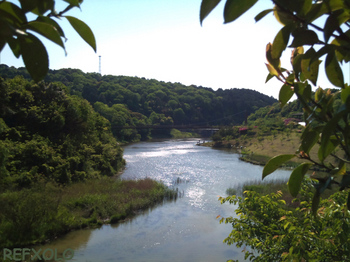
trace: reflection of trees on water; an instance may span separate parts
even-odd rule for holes
[[[38,253],[39,249],[42,249],[40,253],[41,254],[46,249],[50,249],[54,250],[57,249],[57,258],[62,258],[63,254],[64,251],[69,248],[74,250],[74,251],[86,246],[90,239],[91,235],[91,234],[94,229],[82,229],[80,230],[74,231],[67,234],[61,237],[60,238],[59,240],[55,240],[50,243],[43,245],[31,247],[34,248]],[[53,259],[51,260],[44,260],[47,261],[56,261]],[[50,256],[50,252],[49,254],[48,252],[46,256]],[[30,261],[32,260],[28,260],[26,261]],[[73,259],[74,261],[74,256]]]

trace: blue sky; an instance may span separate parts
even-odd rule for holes
[[[101,56],[102,74],[135,76],[155,79],[168,82],[179,82],[186,85],[200,85],[214,89],[223,88],[249,88],[277,98],[281,84],[278,80],[273,79],[265,85],[265,79],[268,72],[265,65],[265,47],[268,42],[272,42],[281,26],[271,14],[255,24],[254,18],[262,9],[273,8],[270,1],[259,1],[254,7],[233,23],[223,25],[223,14],[224,1],[205,19],[201,28],[199,20],[199,12],[201,0],[172,0],[85,0],[82,5],[82,12],[78,9],[69,11],[67,15],[75,16],[89,25],[94,33],[97,41],[97,53],[81,39],[65,19],[59,22],[69,40],[65,44],[68,55],[65,56],[63,49],[47,40],[43,40],[48,50],[50,61],[50,69],[71,68],[78,68],[85,72],[99,72],[99,56]],[[23,66],[22,60],[14,57],[7,46],[1,53],[1,63],[17,67]],[[323,87],[331,87],[325,76],[322,64],[318,83]],[[289,59],[291,50],[286,50],[282,59],[282,66],[291,69]],[[63,1],[57,1],[58,12],[65,6]],[[345,80],[349,79],[346,73]]]

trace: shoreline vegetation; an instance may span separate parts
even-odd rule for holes
[[[0,78],[1,105],[0,116],[0,252],[2,248],[23,247],[47,242],[73,230],[89,227],[97,227],[107,223],[115,223],[129,218],[141,210],[148,208],[168,199],[176,199],[180,194],[176,190],[169,188],[160,182],[148,178],[139,180],[122,180],[117,178],[125,166],[121,144],[122,140],[116,140],[117,135],[112,132],[110,121],[97,113],[89,102],[78,96],[69,94],[69,89],[60,83],[46,84],[42,82],[37,84],[16,76],[15,79],[4,80]],[[196,134],[175,130],[167,130],[168,138],[195,137]],[[143,136],[134,136],[141,140]],[[161,135],[160,131],[153,135]]]
[[[14,191],[9,190],[1,194],[0,198],[1,214],[4,218],[0,224],[0,253],[3,247],[7,248],[28,246],[47,243],[71,231],[89,227],[92,228],[99,227],[105,224],[112,224],[129,219],[141,211],[156,205],[164,201],[175,201],[179,195],[177,190],[168,187],[162,183],[148,178],[136,180],[123,180],[113,177],[103,177],[99,179],[87,180],[64,186],[56,184],[41,182],[31,188]]]
[[[260,179],[250,180],[243,183],[238,183],[227,188],[226,191],[226,196],[231,196],[236,195],[241,197],[245,195],[244,191],[253,191],[262,196],[264,196],[281,191],[281,197],[285,202],[285,208],[290,210],[294,210],[299,204],[293,201],[295,198],[290,195],[288,187],[288,179],[286,178],[284,179],[262,180]],[[321,197],[322,199],[326,199],[338,191],[335,187],[330,190],[327,190]],[[303,183],[310,181],[310,176],[305,176],[307,177]]]

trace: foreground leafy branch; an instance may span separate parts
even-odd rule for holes
[[[350,19],[350,2],[345,0],[329,1],[318,1],[314,3],[310,0],[287,1],[279,0],[273,0],[274,7],[261,12],[254,18],[257,22],[272,11],[277,21],[283,25],[282,29],[276,35],[272,43],[268,43],[266,48],[267,68],[269,72],[266,82],[275,77],[283,83],[278,97],[282,107],[295,95],[303,106],[306,125],[301,137],[301,145],[294,155],[284,155],[271,159],[266,165],[263,172],[263,178],[275,171],[278,167],[295,156],[307,161],[294,169],[289,180],[289,190],[294,197],[298,194],[303,177],[311,166],[316,165],[329,171],[329,175],[318,179],[319,183],[315,186],[316,190],[314,201],[319,201],[319,195],[333,184],[338,184],[341,190],[350,187],[350,174],[347,170],[347,164],[350,158],[350,127],[348,122],[350,110],[350,87],[345,83],[340,63],[350,61],[350,31],[348,27]],[[258,1],[227,0],[225,5],[224,14],[225,24],[234,21]],[[321,62],[320,58],[325,56],[325,72],[329,80],[340,91],[326,90],[319,87],[313,95],[311,85],[316,86]],[[208,0],[202,0],[200,18],[201,22],[220,1]],[[291,58],[292,70],[287,70],[281,66],[280,58],[287,47],[293,48]],[[309,153],[316,144],[319,144],[318,159],[311,159]],[[338,166],[334,166],[327,162],[327,156],[334,155],[338,160]],[[323,28],[315,25],[315,21],[321,17],[326,17],[326,22]],[[341,96],[341,105],[336,111],[334,108],[334,102],[336,94]],[[319,39],[319,35],[315,31],[323,33],[323,41]],[[333,154],[338,147],[342,150],[340,154]],[[317,207],[316,203],[312,212],[316,215]],[[347,202],[350,203],[350,193]]]
[[[234,229],[223,242],[229,245],[235,244],[238,247],[244,247],[245,258],[256,261],[348,261],[350,248],[349,241],[349,230],[350,214],[342,203],[346,200],[346,194],[339,192],[335,194],[329,199],[320,201],[320,208],[317,213],[317,217],[311,216],[312,210],[312,206],[311,202],[313,197],[311,191],[313,187],[311,179],[306,179],[302,184],[299,199],[294,199],[294,205],[298,206],[294,211],[286,209],[286,204],[282,197],[282,192],[273,193],[263,196],[253,191],[244,191],[244,197],[232,196],[225,198],[220,198],[221,203],[228,202],[238,204],[238,208],[235,210],[237,217],[220,218],[220,223],[231,223]]]
[[[31,32],[37,33],[53,42],[61,47],[65,50],[65,45],[61,38],[66,39],[64,32],[57,22],[53,18],[58,19],[65,18],[82,38],[96,51],[96,43],[95,38],[90,28],[82,21],[74,17],[66,15],[68,11],[75,7],[79,8],[83,0],[63,0],[69,4],[64,10],[57,12],[55,8],[55,0],[47,0],[43,1],[33,0],[19,0],[20,6],[14,4],[5,0],[0,1],[0,53],[7,43],[12,51],[15,57],[19,58],[21,55],[26,68],[33,79],[37,82],[43,79],[48,72],[49,66],[49,58],[45,47],[41,41],[35,36]],[[37,17],[33,20],[28,20],[27,15],[29,15]]]
[[[283,26],[272,41],[265,46],[268,72],[266,82],[275,77],[283,84],[279,93],[279,101],[282,108],[295,95],[303,107],[303,115],[306,126],[301,136],[301,143],[295,154],[280,155],[273,158],[265,165],[262,176],[263,179],[284,163],[296,157],[306,160],[292,171],[288,184],[291,195],[295,198],[299,195],[306,172],[313,166],[318,166],[328,171],[327,175],[320,177],[313,177],[317,182],[305,190],[310,193],[314,190],[313,196],[307,199],[313,203],[305,208],[313,213],[313,218],[303,214],[303,220],[294,221],[292,214],[280,212],[277,207],[271,208],[276,202],[269,203],[277,196],[272,194],[269,198],[260,198],[252,193],[247,193],[248,197],[244,200],[237,198],[225,199],[240,204],[237,219],[229,218],[225,221],[231,223],[235,229],[225,241],[230,244],[234,242],[239,246],[245,243],[263,253],[264,260],[252,253],[247,252],[247,257],[259,261],[278,261],[282,259],[290,261],[347,261],[349,252],[348,239],[342,232],[348,232],[350,201],[350,193],[347,194],[347,199],[342,196],[336,204],[326,205],[322,203],[319,209],[321,194],[335,184],[342,191],[350,187],[350,174],[348,167],[350,156],[350,87],[344,80],[341,64],[350,62],[350,0],[323,0],[319,1],[305,0],[286,1],[282,0],[272,0],[273,7],[260,12],[255,18],[256,22],[272,12],[277,21]],[[233,22],[254,5],[259,0],[227,0],[224,9],[224,23]],[[319,86],[314,94],[310,85],[316,86],[321,62],[320,58],[324,58],[324,70],[333,89],[324,90]],[[200,23],[216,7],[220,0],[202,0],[200,12]],[[287,48],[292,48],[291,57],[291,70],[281,67],[280,57]],[[318,144],[319,146],[317,158],[311,158],[310,152]],[[282,231],[289,230],[282,234],[278,219],[289,222],[283,224]],[[328,156],[335,156],[337,164],[333,165],[329,160]],[[339,107],[334,103],[336,95],[341,97]],[[324,26],[318,26],[319,19],[324,19]],[[274,220],[272,212],[279,212]],[[287,242],[288,243],[289,250],[285,250]]]

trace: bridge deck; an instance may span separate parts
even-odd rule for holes
[[[130,126],[126,126],[116,125],[112,125],[111,128],[115,130],[128,129],[174,129],[172,128],[179,129],[199,129],[216,130],[216,131],[220,129],[220,126],[206,126],[186,125],[150,125]]]

